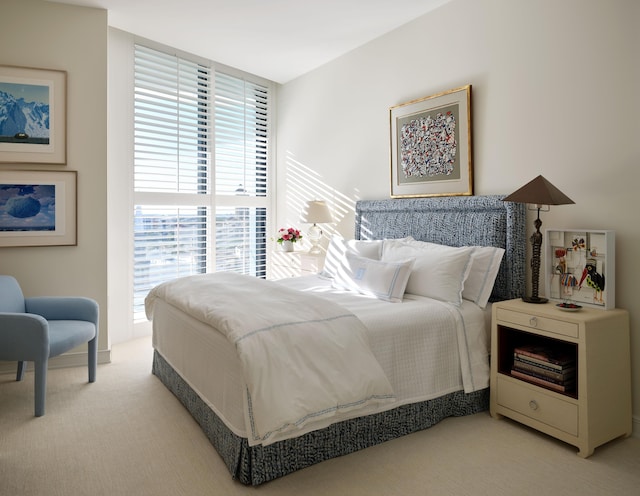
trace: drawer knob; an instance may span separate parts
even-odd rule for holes
[[[535,411],[537,410],[539,406],[537,402],[535,400],[531,400],[529,403],[530,410],[531,409]]]
[[[537,327],[537,322],[538,324],[537,318],[535,316],[531,316],[529,322],[532,327]]]

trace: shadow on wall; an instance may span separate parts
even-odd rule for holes
[[[296,225],[301,223],[300,215],[303,211],[306,202],[310,200],[325,200],[330,209],[333,219],[333,223],[323,225],[323,236],[329,238],[333,235],[338,233],[338,226],[346,219],[352,227],[356,201],[360,199],[356,191],[351,198],[333,188],[323,181],[320,174],[298,160],[289,150],[286,157],[286,192],[287,224]]]

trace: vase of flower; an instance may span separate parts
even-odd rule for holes
[[[291,228],[283,228],[279,229],[277,242],[281,245],[282,250],[286,252],[290,252],[294,251],[294,243],[303,238],[299,230],[289,227]]]

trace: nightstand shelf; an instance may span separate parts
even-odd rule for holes
[[[627,312],[619,309],[605,310],[585,308],[577,312],[563,312],[551,303],[539,305],[526,303],[521,300],[512,300],[493,304],[490,403],[491,415],[497,418],[505,416],[578,447],[580,456],[589,457],[596,447],[620,436],[629,436],[632,430],[631,405],[629,321]],[[537,360],[545,370],[535,369],[521,353],[532,352],[526,347],[536,347],[541,353],[559,358],[562,365]],[[530,367],[523,376],[523,368]]]

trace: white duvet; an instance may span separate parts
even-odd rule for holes
[[[221,272],[180,278],[157,286],[149,294],[145,302],[148,319],[152,320],[155,301],[159,298],[224,334],[237,350],[246,387],[245,408],[249,445],[267,444],[327,426],[337,417],[341,420],[364,415],[392,407],[395,401],[394,391],[382,368],[371,351],[366,327],[351,311],[322,297],[288,288],[282,284],[232,273]]]
[[[301,291],[310,292],[337,303],[355,314],[366,327],[372,351],[389,379],[397,398],[394,406],[433,399],[455,391],[474,392],[488,387],[490,372],[489,361],[491,308],[482,309],[472,302],[463,300],[461,307],[430,298],[405,293],[402,303],[390,303],[348,291],[338,290],[332,287],[331,280],[317,275],[286,279],[287,286]]]

